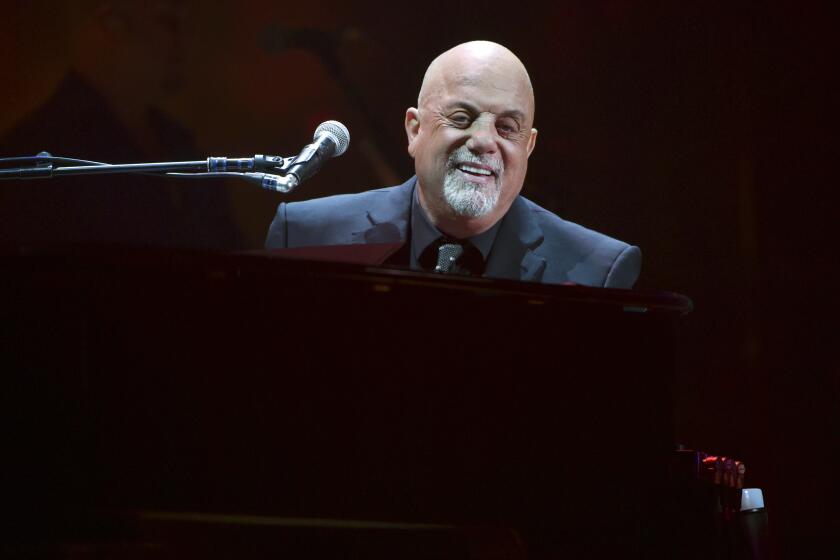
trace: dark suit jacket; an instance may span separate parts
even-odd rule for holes
[[[498,278],[547,283],[571,283],[602,287],[631,288],[639,274],[641,263],[641,252],[638,248],[564,220],[519,195],[515,200],[503,220],[487,262],[484,276]],[[402,185],[354,194],[340,195],[294,203],[280,203],[266,239],[266,248],[284,248],[333,245],[406,242],[410,231],[409,225],[411,202],[417,177],[413,177]]]

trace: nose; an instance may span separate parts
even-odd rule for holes
[[[497,140],[498,138],[495,124],[492,119],[483,119],[479,118],[474,121],[470,129],[470,135],[466,143],[466,147],[472,152],[476,154],[481,154],[494,153],[498,150]]]

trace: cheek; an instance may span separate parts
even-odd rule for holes
[[[421,130],[410,142],[408,150],[412,157],[416,159],[422,159],[426,156],[428,139]]]
[[[420,147],[419,146],[418,152],[427,166],[435,167],[439,165],[441,160],[441,151],[438,145],[433,142],[427,142]]]
[[[503,151],[503,155],[506,171],[509,171],[513,173],[521,173],[527,165],[527,152],[519,146],[513,146]]]

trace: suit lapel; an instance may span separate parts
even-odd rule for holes
[[[411,200],[416,182],[416,177],[412,177],[408,181],[384,194],[382,201],[367,209],[366,216],[366,222],[363,227],[350,233],[351,244],[389,243],[404,243],[408,237],[408,228],[411,205]]]
[[[504,218],[488,260],[485,275],[489,277],[512,279],[524,281],[539,282],[543,275],[546,265],[546,259],[537,252],[543,240],[543,234],[541,229],[533,218],[526,202],[522,197],[517,197]]]

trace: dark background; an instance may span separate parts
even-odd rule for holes
[[[836,151],[836,134],[829,135],[827,123],[832,106],[833,19],[827,8],[789,3],[693,6],[669,2],[560,2],[555,5],[426,3],[414,5],[330,2],[292,3],[252,1],[222,3],[176,2],[181,18],[158,17],[133,26],[130,8],[123,29],[83,56],[106,58],[134,40],[113,80],[123,71],[145,72],[159,64],[159,36],[143,34],[158,23],[176,39],[162,56],[179,67],[179,85],[164,92],[136,88],[110,103],[149,101],[188,133],[191,158],[212,155],[297,154],[319,122],[333,117],[349,126],[352,139],[349,151],[289,197],[263,192],[247,184],[211,182],[196,186],[144,177],[141,188],[176,206],[202,200],[188,218],[191,236],[169,235],[174,226],[162,219],[149,228],[149,242],[227,250],[259,248],[277,203],[398,183],[412,174],[402,123],[405,109],[414,104],[422,75],[433,56],[460,42],[477,38],[499,41],[517,53],[529,69],[536,92],[538,139],[523,194],[567,219],[641,246],[645,259],[638,289],[679,291],[694,299],[695,310],[679,327],[675,438],[686,445],[745,460],[750,485],[763,486],[780,552],[785,557],[821,556],[840,533],[836,473],[839,442],[840,361],[836,356],[836,253],[829,248],[837,215],[828,158]],[[132,142],[132,128],[89,147],[73,138],[101,137],[102,131],[57,118],[31,123],[39,106],[51,99],[69,69],[79,66],[78,33],[102,16],[100,3],[91,1],[66,5],[40,2],[4,7],[0,27],[4,86],[0,92],[0,135],[6,138],[1,156],[30,155],[36,151],[115,162],[176,159],[162,142],[137,142],[122,160],[108,149]],[[0,183],[0,218],[31,217],[19,207],[21,183]],[[154,12],[155,2],[134,10]]]

